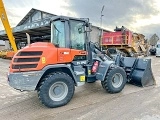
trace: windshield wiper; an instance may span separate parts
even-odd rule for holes
[[[54,28],[60,33],[61,33],[55,25],[54,24]]]

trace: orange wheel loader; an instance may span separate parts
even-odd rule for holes
[[[86,82],[91,83],[100,80],[103,88],[110,93],[116,93],[121,92],[125,85],[127,81],[134,84],[141,86],[147,86],[155,84],[154,78],[152,74],[151,67],[151,59],[143,59],[128,57],[122,57],[121,55],[117,55],[116,59],[114,60],[109,57],[103,52],[101,51],[99,46],[94,43],[90,42],[89,37],[91,30],[91,24],[89,23],[89,19],[80,19],[68,17],[60,16],[56,16],[51,19],[51,43],[45,43],[39,42],[31,44],[25,47],[18,51],[12,59],[8,76],[8,81],[10,86],[18,90],[25,91],[32,91],[36,90],[41,103],[48,107],[53,108],[65,105],[69,102],[74,94],[75,86],[79,86],[85,84]]]

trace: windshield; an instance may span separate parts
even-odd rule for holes
[[[71,35],[70,34],[71,38],[70,37],[71,41],[71,48],[74,49],[85,50],[85,38],[83,22],[81,21],[76,21],[72,20],[70,21],[71,33],[70,31]]]
[[[65,43],[66,45],[65,40],[65,27],[64,29],[65,25],[64,22],[60,21],[56,21],[52,23],[51,26],[51,30],[52,28],[51,33],[51,43],[53,43],[53,44],[58,46],[59,47],[65,47]]]

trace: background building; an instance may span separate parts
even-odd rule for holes
[[[39,10],[32,8],[26,15],[17,25],[16,27],[13,27],[13,34],[15,38],[18,49],[19,49],[23,47],[27,44],[26,33],[30,34],[31,40],[31,42],[46,41],[50,41],[50,37],[51,33],[50,28],[50,20],[52,17],[57,16],[57,15],[49,13]],[[91,37],[91,41],[95,42],[99,42],[100,37],[102,29],[98,28],[100,27],[92,26]],[[11,46],[6,44],[9,44],[8,39],[8,38],[5,31],[3,30],[1,31],[0,32],[0,39],[6,41],[5,43],[7,47],[8,47],[9,50],[9,46]],[[103,28],[103,31],[107,31],[109,30],[104,30]]]

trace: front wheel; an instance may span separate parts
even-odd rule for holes
[[[101,81],[102,86],[104,89],[110,93],[116,93],[121,92],[125,85],[127,80],[127,77],[125,72],[122,68],[118,67],[116,68],[110,69],[107,74],[104,81]]]
[[[65,105],[70,101],[73,96],[75,88],[73,79],[67,74],[65,73],[60,72],[58,73],[53,73],[49,75],[46,76],[42,81],[43,81],[38,89],[38,94],[39,98],[42,103],[43,104],[48,107],[53,108]]]

